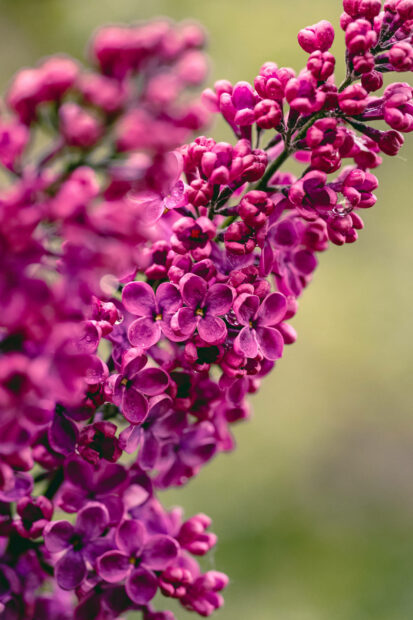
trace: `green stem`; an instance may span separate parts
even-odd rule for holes
[[[238,216],[238,214],[234,214],[234,215],[228,217],[223,223],[221,228],[224,229],[226,228],[236,220]]]
[[[339,87],[337,92],[341,92],[346,88],[353,82],[355,78],[351,74],[346,77],[346,78]]]
[[[64,479],[63,467],[59,467],[55,472],[47,488],[44,493],[44,496],[51,500],[59,489]]]
[[[291,153],[290,147],[286,146],[282,153],[268,166],[263,176],[260,180],[256,185],[254,189],[259,190],[263,190],[267,188],[267,183],[281,166],[288,158]]]
[[[267,183],[275,173],[295,150],[297,149],[297,144],[306,134],[309,128],[319,119],[325,116],[325,112],[319,112],[310,118],[310,119],[300,130],[295,137],[293,144],[287,143],[282,153],[268,166],[266,171],[263,176],[257,184],[254,189],[261,190],[267,189]]]

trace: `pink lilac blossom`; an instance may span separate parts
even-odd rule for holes
[[[325,20],[299,31],[298,42],[308,56],[300,73],[267,61],[252,82],[220,80],[203,92],[202,101],[188,99],[187,88],[199,85],[206,75],[205,34],[198,25],[160,20],[133,26],[109,26],[97,31],[90,44],[91,67],[59,55],[18,73],[10,85],[0,123],[0,164],[11,179],[0,191],[0,291],[3,302],[0,323],[0,572],[0,616],[14,620],[115,619],[132,610],[141,612],[143,620],[175,620],[173,611],[157,611],[151,603],[158,592],[205,618],[222,606],[228,576],[215,570],[202,571],[195,557],[207,554],[218,542],[209,517],[201,513],[184,520],[181,509],[166,510],[158,500],[158,490],[186,484],[217,454],[234,449],[232,425],[250,416],[248,399],[297,335],[290,322],[318,264],[318,255],[330,246],[355,242],[364,225],[360,210],[375,206],[378,181],[371,171],[382,163],[381,153],[395,157],[413,126],[413,88],[398,78],[379,94],[385,73],[412,71],[412,0],[344,0],[340,25],[345,32],[346,77],[342,84],[335,83],[334,27]],[[211,113],[221,114],[235,135],[234,144],[192,134],[204,127]],[[46,122],[53,134],[45,152],[32,151],[38,127]],[[304,166],[299,177],[280,169],[290,156]],[[78,516],[56,520],[57,511]]]

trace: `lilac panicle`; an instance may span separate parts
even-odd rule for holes
[[[5,96],[5,109],[0,120],[0,163],[10,180],[0,191],[0,291],[3,302],[0,323],[0,615],[15,620],[86,620],[92,617],[111,620],[137,610],[144,620],[174,620],[173,611],[157,611],[152,603],[157,593],[206,618],[221,607],[228,576],[213,570],[203,573],[195,558],[206,554],[217,544],[208,515],[200,514],[184,519],[181,509],[165,510],[158,498],[158,490],[186,484],[217,454],[234,449],[233,424],[250,417],[249,399],[298,335],[290,322],[328,244],[355,243],[364,227],[362,210],[375,206],[378,181],[374,173],[386,155],[396,156],[413,127],[413,90],[402,73],[413,69],[413,0],[344,0],[340,21],[346,49],[344,82],[335,82],[334,27],[324,20],[300,30],[297,42],[307,54],[301,72],[266,61],[252,82],[220,80],[195,100],[187,92],[206,78],[205,32],[193,22],[175,24],[165,19],[127,26],[107,26],[96,32],[89,46],[90,66],[56,55],[17,73]],[[234,134],[234,144],[199,135],[213,113],[222,115]],[[303,168],[297,176],[280,167],[291,157]],[[50,126],[50,142],[38,145],[38,127]],[[57,519],[58,511],[78,516]],[[390,77],[382,93],[385,74]]]

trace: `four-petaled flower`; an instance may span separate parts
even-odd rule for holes
[[[135,520],[126,520],[121,523],[116,532],[115,539],[118,550],[112,550],[103,554],[97,561],[97,571],[100,577],[110,583],[117,583],[126,579],[125,586],[128,595],[135,604],[145,605],[155,596],[158,586],[158,580],[153,571],[162,571],[178,556],[179,545],[172,537],[160,534],[152,536],[148,536],[142,523]]]
[[[125,286],[122,296],[123,304],[127,311],[139,318],[131,323],[128,330],[128,337],[131,345],[142,347],[147,349],[157,343],[163,334],[172,341],[184,340],[181,336],[173,331],[170,324],[172,316],[183,305],[179,290],[173,283],[160,283],[155,294],[151,286],[144,282],[131,282]]]
[[[255,358],[259,352],[269,360],[279,359],[282,355],[284,342],[281,333],[274,327],[284,318],[287,308],[286,297],[282,294],[277,292],[267,295],[261,304],[258,295],[241,294],[234,303],[234,311],[238,321],[243,327],[234,341],[234,349],[249,358]]]
[[[79,511],[74,525],[64,520],[56,521],[47,525],[44,531],[45,547],[52,553],[67,551],[58,560],[55,566],[55,575],[58,585],[65,590],[71,590],[81,585],[87,574],[87,564],[94,565],[96,558],[106,552],[112,546],[107,539],[101,537],[109,522],[109,515],[106,507],[97,502],[91,502]]]
[[[182,308],[173,316],[171,324],[173,328],[185,333],[187,337],[191,336],[197,327],[201,339],[210,344],[215,344],[223,342],[227,334],[227,328],[224,321],[220,317],[228,313],[232,306],[233,298],[232,288],[224,284],[214,284],[209,287],[206,281],[199,276],[192,274],[186,274],[180,281],[181,294],[186,306]]]
[[[169,377],[163,370],[154,367],[144,368],[147,362],[147,356],[142,354],[139,349],[131,349],[124,354],[120,375],[112,375],[110,379],[110,385],[113,390],[113,402],[120,407],[126,419],[132,424],[141,424],[147,416],[148,410],[148,402],[146,396],[153,396],[161,394],[165,390],[169,383]]]

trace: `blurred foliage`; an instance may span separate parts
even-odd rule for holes
[[[413,426],[411,418],[413,352],[412,306],[413,292],[411,269],[413,259],[412,186],[411,163],[413,148],[412,140],[398,158],[388,159],[378,173],[381,182],[378,205],[365,215],[366,227],[356,245],[333,249],[321,257],[320,267],[294,321],[300,337],[253,400],[254,418],[236,430],[238,450],[213,461],[190,486],[163,495],[167,505],[182,504],[188,515],[201,511],[211,514],[220,542],[207,566],[228,572],[232,580],[226,596],[226,607],[216,617],[224,620],[404,620],[413,617]],[[343,75],[343,45],[338,23],[342,2],[327,0],[255,0],[106,0],[0,0],[0,80],[3,87],[20,66],[32,64],[40,57],[60,50],[82,58],[90,32],[105,22],[129,22],[164,14],[175,19],[193,18],[202,22],[210,34],[211,79],[252,80],[263,61],[270,60],[299,69],[306,59],[296,42],[296,32],[303,26],[328,18],[337,29],[338,77]],[[190,618],[186,612],[177,610],[177,619]],[[230,137],[221,127],[214,135]]]

